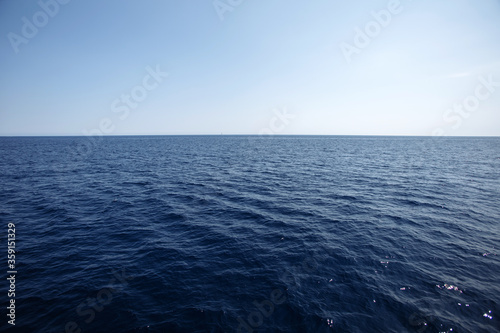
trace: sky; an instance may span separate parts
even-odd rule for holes
[[[0,136],[33,135],[159,135],[202,134],[392,135],[499,136],[500,129],[500,0],[363,0],[351,1],[329,0],[302,1],[278,0],[154,0],[142,1],[120,0],[0,0]]]

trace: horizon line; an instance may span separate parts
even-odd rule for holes
[[[41,137],[76,137],[74,138],[83,137],[93,138],[102,137],[128,137],[135,136],[139,137],[144,136],[245,136],[268,137],[279,137],[302,136],[312,136],[353,137],[420,137],[424,138],[433,137],[439,138],[440,137],[500,137],[500,135],[444,135],[440,136],[430,135],[413,135],[391,134],[224,134],[219,134],[130,134],[100,135],[73,135],[65,134],[57,135],[59,134],[43,135],[0,135],[0,138],[29,137],[34,137],[32,138]]]

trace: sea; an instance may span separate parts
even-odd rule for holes
[[[500,137],[278,136],[212,136],[14,137],[0,137],[0,222],[2,238],[0,270],[4,281],[1,292],[1,332],[291,332],[448,332],[500,332]],[[15,229],[15,260],[8,262],[8,228]],[[12,284],[11,274],[15,279],[13,297]],[[12,325],[12,299],[15,307]]]

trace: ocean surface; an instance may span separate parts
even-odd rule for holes
[[[0,218],[3,234],[4,262],[0,266],[4,280],[7,275],[7,224],[16,224],[16,326],[7,325],[8,283],[4,282],[0,300],[3,310],[1,332],[417,332],[500,332],[500,138],[364,137],[321,136],[140,136],[132,137],[0,137]]]

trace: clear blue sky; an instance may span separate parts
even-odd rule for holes
[[[56,11],[53,0],[43,0],[52,16],[45,14],[39,2],[30,0],[1,0],[0,8],[0,135],[83,135],[84,131],[96,131],[101,125],[109,135],[139,134],[257,134],[268,128],[275,134],[303,134],[430,135],[436,131],[446,135],[500,135],[500,0],[400,0],[399,7],[389,1],[367,0],[350,1],[330,0],[303,1],[277,0],[177,0],[130,1],[126,0],[65,0]],[[158,67],[169,75],[158,82],[148,75],[147,67],[154,71]],[[369,45],[364,45],[357,28],[364,30],[368,26],[371,35]],[[134,108],[120,99],[133,91],[138,99],[132,101]],[[381,15],[382,24],[376,22],[372,12],[387,11],[392,17]],[[277,110],[294,115],[285,122],[276,118]],[[468,102],[470,111],[453,108]],[[143,90],[144,79],[150,90]],[[482,81],[498,82],[485,86]],[[32,24],[38,31],[29,30]]]

